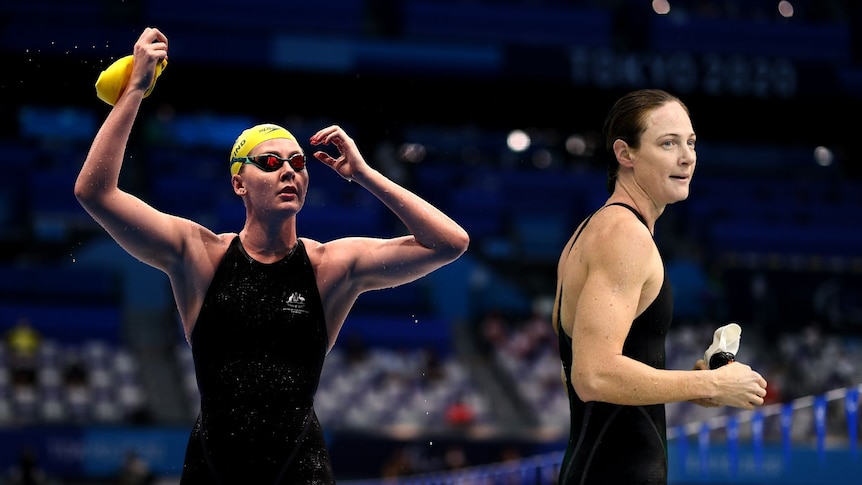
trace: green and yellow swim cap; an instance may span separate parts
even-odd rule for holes
[[[271,123],[267,123],[254,126],[245,130],[240,134],[232,148],[230,158],[232,175],[237,174],[242,166],[242,162],[233,162],[234,158],[246,157],[254,147],[265,141],[282,138],[296,141],[296,139],[289,131],[282,127]]]

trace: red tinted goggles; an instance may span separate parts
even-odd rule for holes
[[[237,163],[252,164],[266,172],[273,172],[279,170],[286,162],[293,170],[298,172],[304,170],[306,166],[306,159],[304,153],[295,153],[286,158],[282,158],[274,154],[263,154],[254,156],[240,157],[231,159],[231,164]]]

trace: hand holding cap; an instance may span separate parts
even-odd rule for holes
[[[710,369],[714,369],[733,361],[739,349],[741,333],[741,327],[735,323],[730,323],[715,330],[712,344],[708,348],[704,354],[704,359],[709,365]]]
[[[133,55],[129,55],[119,59],[113,63],[107,68],[101,72],[95,84],[96,91],[98,98],[112,106],[116,103],[126,87],[131,76],[133,65]],[[156,65],[155,75],[151,84],[143,96],[147,97],[152,91],[158,78],[167,65],[167,59],[164,59]]]

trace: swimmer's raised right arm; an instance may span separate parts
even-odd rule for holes
[[[189,231],[205,230],[191,221],[160,212],[138,198],[118,188],[119,176],[131,130],[137,115],[146,90],[152,83],[157,63],[167,58],[167,37],[157,29],[147,27],[134,45],[134,57],[133,70],[127,86],[105,120],[95,137],[75,184],[74,194],[86,210],[128,253],[148,264],[169,273],[179,265]]]

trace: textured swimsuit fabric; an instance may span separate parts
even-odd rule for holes
[[[322,305],[312,268],[302,241],[283,259],[273,264],[263,264],[248,256],[237,237],[232,242],[217,270],[206,296],[190,340],[201,401],[200,414],[191,430],[180,484],[332,484],[335,480],[323,433],[313,409],[313,399],[318,386],[327,347],[327,334]]]
[[[568,378],[566,384],[570,406],[571,426],[569,439],[560,472],[560,485],[605,485],[609,484],[646,485],[663,485],[667,484],[666,421],[664,405],[626,406],[594,401],[581,402]],[[671,322],[673,302],[670,284],[665,272],[663,283],[657,297],[633,322],[623,348],[623,354],[658,369],[665,369],[665,338]],[[559,342],[562,365],[566,376],[570,376],[572,367],[572,339],[560,329]],[[644,223],[643,219],[631,206],[616,204],[628,208]]]

